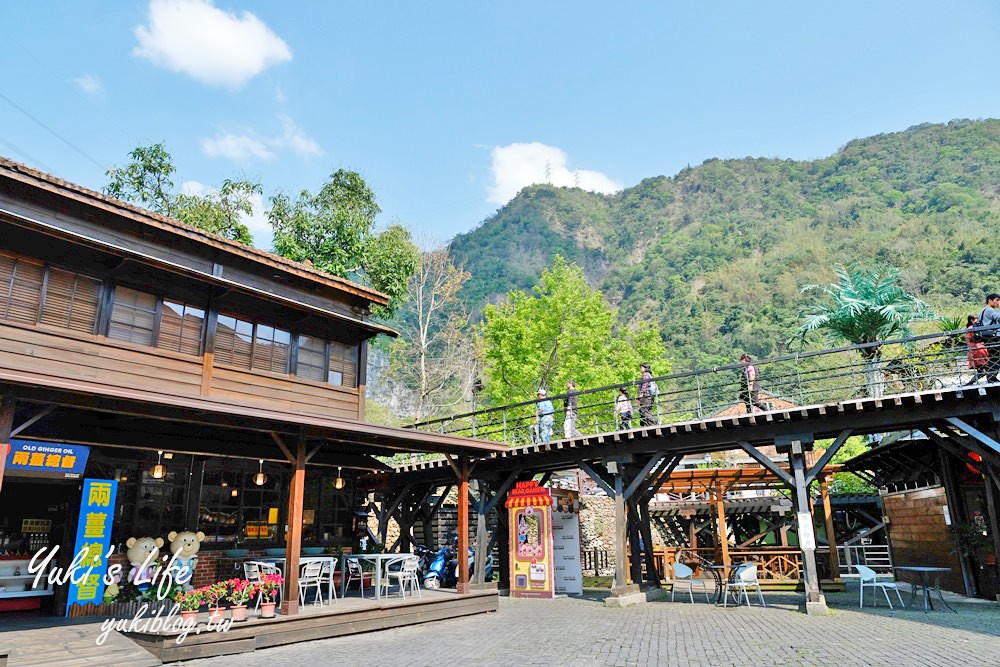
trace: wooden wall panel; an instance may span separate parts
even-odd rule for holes
[[[346,419],[358,419],[360,395],[356,389],[305,382],[283,377],[253,373],[216,365],[213,370],[210,396],[223,397],[239,403],[286,410],[299,413]]]
[[[913,491],[889,494],[883,497],[885,513],[889,520],[889,532],[892,545],[894,565],[909,565],[953,568],[950,573],[941,578],[942,589],[964,594],[964,585],[958,560],[955,554],[949,528],[945,522],[943,508],[947,503],[945,488],[939,486]],[[897,578],[904,581],[914,581],[916,575],[899,571]]]

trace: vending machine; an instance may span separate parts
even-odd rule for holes
[[[552,498],[548,490],[538,485],[535,480],[518,483],[509,493],[505,505],[509,512],[510,540],[510,594],[515,597],[551,598],[555,596],[553,559]]]

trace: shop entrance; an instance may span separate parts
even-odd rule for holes
[[[78,510],[80,502],[79,481],[5,476],[0,491],[0,612],[44,610],[52,611],[54,602],[54,590],[47,586],[32,587],[34,576],[28,573],[30,558],[41,548],[60,545],[59,563],[67,556],[62,551],[71,550],[75,534],[70,525]]]

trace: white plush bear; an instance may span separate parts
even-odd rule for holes
[[[127,556],[132,567],[128,575],[128,581],[136,583],[137,587],[141,589],[147,588],[154,577],[158,567],[159,549],[165,545],[162,538],[141,537],[141,538],[130,537],[126,542]]]
[[[201,542],[205,539],[204,533],[200,531],[196,533],[188,531],[177,532],[173,531],[168,534],[169,547],[171,554],[173,554],[171,570],[175,582],[180,583],[187,589],[191,588],[191,580],[194,574]]]

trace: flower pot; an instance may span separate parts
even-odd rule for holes
[[[180,613],[183,622],[186,625],[192,626],[197,625],[198,614],[198,610],[182,610]]]
[[[246,614],[247,608],[245,604],[230,607],[232,620],[238,622],[247,620]]]
[[[225,616],[225,608],[221,607],[217,607],[213,608],[210,608],[208,622],[211,624],[216,624],[220,623],[224,620]]]
[[[275,618],[275,610],[276,602],[261,602],[260,609],[260,618]]]

